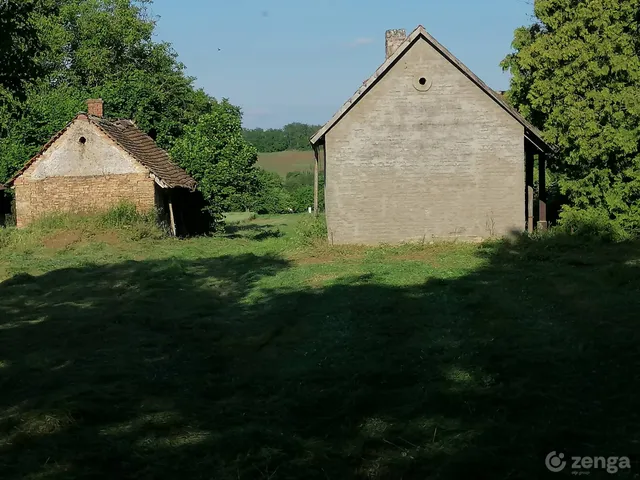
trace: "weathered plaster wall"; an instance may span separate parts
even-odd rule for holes
[[[67,176],[90,176],[135,173],[143,173],[147,171],[143,166],[107,138],[93,125],[85,121],[77,120],[69,128],[42,156],[32,167],[25,172],[25,176],[35,180],[52,177]],[[85,143],[81,143],[80,138],[85,138]]]
[[[419,39],[392,68],[326,135],[326,213],[330,239],[335,243],[380,243],[451,238],[474,239],[520,231],[524,228],[524,146],[523,127],[423,39]]]

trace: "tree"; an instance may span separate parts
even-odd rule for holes
[[[21,96],[24,92],[25,84],[34,79],[41,73],[38,63],[38,57],[45,48],[36,23],[34,13],[51,14],[55,12],[55,3],[50,0],[0,0],[0,95],[11,94]]]
[[[501,66],[512,73],[512,80],[508,98],[524,115],[545,132],[546,139],[560,148],[549,164],[549,168],[558,175],[559,186],[571,203],[565,210],[598,210],[630,232],[640,232],[640,39],[639,29],[640,10],[636,1],[624,0],[536,0],[534,7],[536,21],[533,25],[516,30],[513,45],[515,52],[505,58]]]
[[[193,125],[201,115],[211,112],[214,100],[201,90],[194,89],[194,79],[185,75],[184,68],[170,44],[153,42],[155,22],[148,12],[149,0],[26,0],[31,8],[9,22],[20,22],[12,29],[19,31],[22,23],[28,24],[31,32],[35,30],[40,47],[46,54],[35,54],[32,59],[39,75],[26,77],[22,84],[23,98],[12,95],[0,104],[0,182],[5,181],[78,112],[86,109],[84,99],[101,96],[105,101],[105,112],[107,116],[133,119],[139,127],[154,137],[162,148],[170,148],[188,125]],[[49,8],[47,1],[56,5],[55,9]]]
[[[185,169],[198,183],[198,188],[209,202],[208,211],[212,216],[216,225],[222,223],[223,213],[232,207],[238,196],[250,191],[255,183],[255,171],[253,167],[257,159],[257,150],[243,138],[241,123],[241,110],[224,99],[222,102],[213,104],[211,113],[201,116],[195,125],[186,127],[184,135],[176,141],[170,153],[174,161]]]
[[[289,194],[283,187],[283,181],[279,174],[262,169],[256,168],[258,184],[252,198],[250,209],[260,214],[277,214],[289,212],[292,207],[291,199]]]

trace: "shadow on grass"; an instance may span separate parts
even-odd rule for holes
[[[283,236],[283,234],[275,225],[267,224],[254,224],[244,223],[240,224],[233,224],[225,226],[223,237],[233,239],[242,238],[259,241],[271,238],[279,238]]]
[[[371,273],[345,278],[333,285],[315,289],[288,282],[279,288],[264,289],[260,282],[294,267],[287,260],[272,256],[239,255],[194,262],[175,259],[59,270],[37,277],[21,276],[0,284],[0,475],[2,479],[150,478],[281,479],[406,478],[545,478],[544,456],[553,450],[579,455],[633,455],[638,453],[640,386],[639,278],[640,250],[636,244],[574,246],[554,240],[533,243],[525,241],[479,249],[487,264],[463,277],[447,280],[427,276],[422,283],[394,287]]]

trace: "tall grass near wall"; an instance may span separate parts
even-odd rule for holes
[[[134,204],[127,202],[123,202],[103,213],[89,214],[57,213],[44,216],[22,229],[11,227],[0,228],[0,248],[8,248],[14,246],[23,246],[40,242],[44,238],[63,231],[71,231],[88,238],[109,231],[113,231],[125,238],[132,240],[138,240],[146,238],[161,238],[169,234],[166,225],[158,223],[158,213],[154,210],[147,212],[138,212]]]

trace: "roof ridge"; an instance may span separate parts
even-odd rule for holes
[[[173,161],[166,150],[160,148],[151,137],[132,122],[129,128],[124,128],[113,121],[102,117],[96,117],[83,112],[78,114],[50,139],[5,185],[10,186],[60,138],[76,120],[83,118],[114,142],[121,149],[150,171],[166,188],[183,187],[194,191],[198,183],[182,168]],[[143,138],[146,145],[135,145]]]
[[[396,62],[421,36],[439,53],[443,56],[505,110],[525,128],[525,135],[539,150],[554,150],[544,139],[542,132],[535,127],[514,108],[506,102],[505,98],[493,90],[432,36],[428,33],[423,26],[419,24],[398,47],[356,91],[338,110],[310,139],[311,145],[316,145],[336,123],[342,119],[348,112],[387,72]]]

